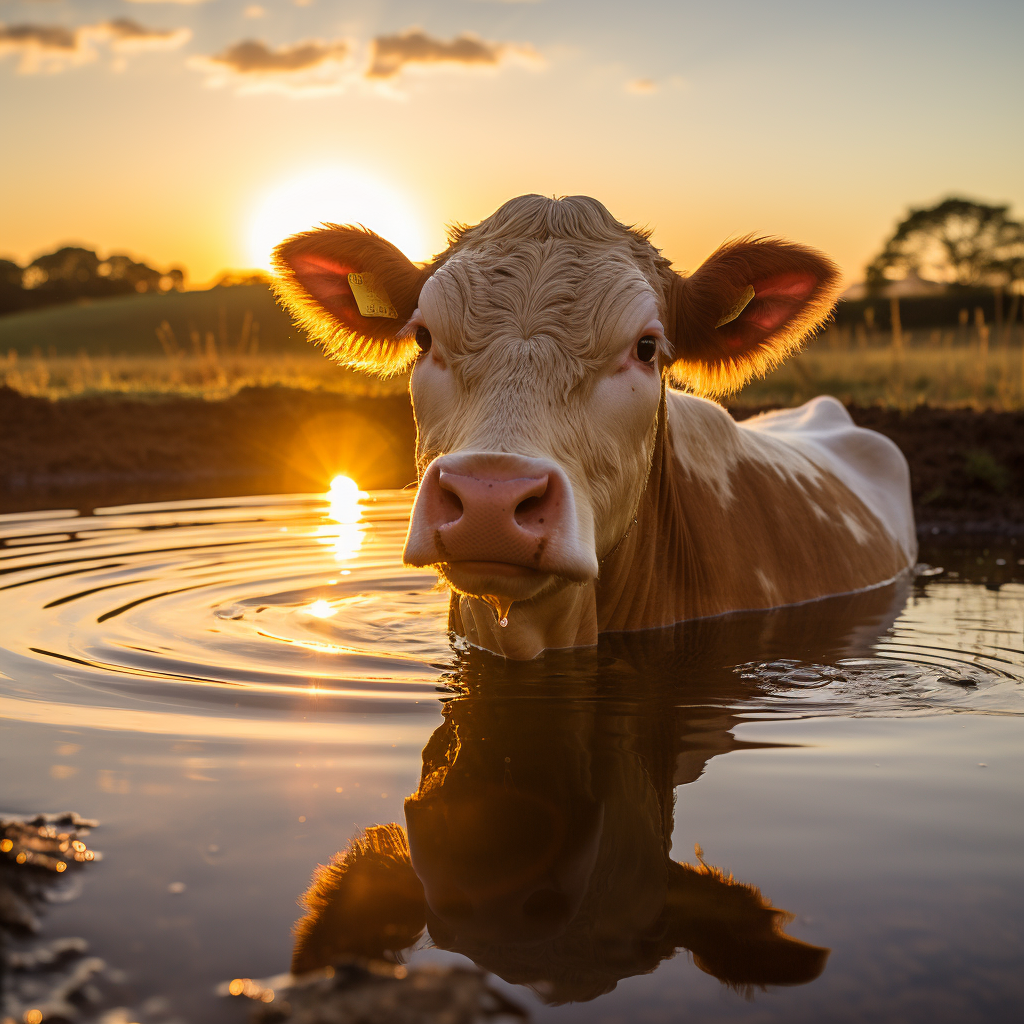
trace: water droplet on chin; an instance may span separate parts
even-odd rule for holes
[[[508,615],[513,602],[510,598],[491,595],[483,595],[481,599],[495,610],[499,626],[506,627],[508,623]]]

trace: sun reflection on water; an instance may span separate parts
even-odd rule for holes
[[[333,478],[326,496],[329,504],[325,516],[329,523],[317,527],[317,535],[321,543],[333,546],[335,562],[341,564],[353,558],[361,548],[365,534],[365,526],[362,522],[361,501],[367,497],[367,493],[359,489],[355,481],[348,477],[339,475]]]
[[[308,606],[305,611],[314,616],[320,618],[327,618],[336,614],[336,610],[329,602],[324,599],[318,599]]]

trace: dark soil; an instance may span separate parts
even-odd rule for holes
[[[148,401],[113,396],[47,401],[0,386],[0,513],[67,506],[82,509],[121,503],[273,493],[324,491],[335,474],[351,475],[365,489],[400,487],[415,481],[414,452],[415,430],[408,397],[353,398],[335,393],[279,388],[249,388],[224,401],[183,398]]]
[[[178,398],[150,401],[108,396],[49,402],[0,387],[0,513],[69,506],[86,510],[106,504],[252,494],[325,490],[334,474],[351,475],[363,488],[402,487],[415,481],[413,454],[415,429],[407,397],[351,398],[336,393],[274,388],[249,388],[224,401]],[[893,438],[909,459],[919,530],[924,534],[960,532],[1024,536],[1024,413],[920,408],[907,412],[878,407],[850,406],[855,422]],[[740,420],[763,409],[737,406],[729,410]]]

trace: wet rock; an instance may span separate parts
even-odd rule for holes
[[[439,1024],[475,1024],[486,1021],[527,1020],[528,1013],[489,985],[486,972],[475,969],[432,967],[411,968],[380,961],[355,962],[297,977],[288,974],[264,980],[236,979],[221,986],[220,994],[251,999],[255,1004],[250,1016],[252,1024]]]
[[[123,1006],[123,972],[109,970],[104,960],[89,954],[88,943],[81,937],[63,937],[41,942],[30,937],[40,929],[40,917],[45,906],[75,898],[80,890],[77,874],[102,856],[87,845],[85,839],[98,822],[71,813],[0,819],[0,1024],[135,1024],[173,1024],[163,1000],[148,1000],[139,1011]]]

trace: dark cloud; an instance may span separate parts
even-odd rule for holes
[[[351,45],[347,42],[324,43],[313,41],[272,49],[262,42],[253,40],[246,40],[228,47],[220,53],[205,59],[208,64],[219,65],[239,75],[261,75],[286,74],[313,69],[329,61],[341,61],[351,52]]]
[[[0,26],[0,51],[36,49],[62,52],[75,51],[79,45],[79,31],[65,28],[61,26],[50,26],[23,24],[10,26]]]
[[[354,48],[350,41],[339,39],[328,42],[312,40],[274,48],[258,40],[245,40],[231,45],[215,55],[194,57],[188,61],[189,67],[207,73],[207,86],[233,85],[242,93],[274,91],[292,95],[319,95],[341,91],[347,79],[355,73],[344,64]]]
[[[371,64],[366,77],[381,79],[393,77],[409,64],[427,65],[450,64],[465,66],[496,66],[504,57],[513,53],[526,54],[531,52],[527,48],[485,41],[468,33],[464,33],[449,41],[433,38],[418,28],[398,35],[380,36],[373,40],[371,46]]]
[[[129,18],[118,18],[108,21],[72,28],[56,25],[23,24],[6,26],[0,25],[0,56],[13,52],[21,54],[20,72],[30,73],[41,70],[58,71],[72,65],[94,60],[97,54],[93,44],[103,42],[120,51],[148,49],[169,49],[178,47],[191,37],[189,29],[150,29]]]
[[[123,50],[138,49],[170,49],[181,45],[190,38],[191,32],[187,29],[150,29],[129,18],[121,17],[94,26],[85,30],[101,37],[107,36],[115,48]]]

